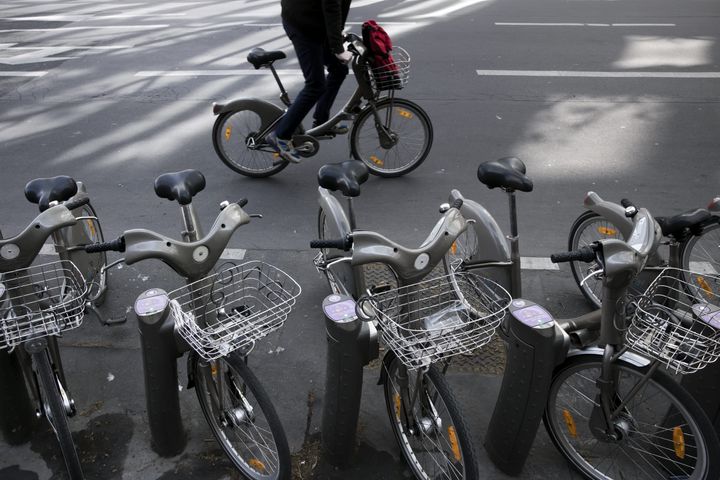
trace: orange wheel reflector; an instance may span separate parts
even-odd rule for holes
[[[609,227],[608,227],[601,226],[597,228],[598,232],[602,235],[609,236],[613,236],[617,235],[617,230]]]
[[[231,126],[227,126],[225,130],[225,137],[226,141],[230,139],[232,131],[232,127]]]
[[[215,377],[217,376],[218,370],[217,366],[217,362],[213,362],[210,364],[211,374],[214,378]]]
[[[398,112],[400,116],[401,116],[408,119],[414,118],[411,112],[404,110],[399,110]]]
[[[461,454],[457,438],[457,435],[454,426],[450,425],[447,430],[450,443],[452,451],[454,456],[457,461],[461,461]]]
[[[674,449],[676,457],[680,459],[684,459],[685,455],[685,447],[684,434],[681,427],[679,425],[673,429],[673,439]]]
[[[567,427],[569,433],[571,437],[576,438],[577,436],[577,429],[572,415],[568,409],[563,409],[563,417]]]
[[[262,473],[266,471],[266,468],[264,463],[258,459],[254,458],[250,458],[248,462],[249,466],[255,470]]]
[[[96,238],[96,231],[93,220],[86,220],[86,224],[90,233],[90,237],[92,238]]]
[[[384,162],[378,157],[374,155],[370,155],[370,160],[374,163],[379,166],[383,166]]]
[[[396,419],[400,421],[401,403],[401,399],[400,394],[396,393],[393,398],[394,400],[394,404]]]
[[[712,295],[712,289],[705,279],[705,278],[701,276],[696,276],[696,281],[701,288],[708,296]]]
[[[457,253],[457,242],[453,242],[453,243],[450,248],[451,253],[454,255],[458,254]]]

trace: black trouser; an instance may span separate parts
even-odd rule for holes
[[[305,84],[283,118],[279,122],[275,130],[278,137],[282,139],[290,139],[293,133],[315,104],[314,120],[316,124],[321,124],[329,120],[330,110],[340,88],[348,72],[348,67],[340,62],[330,50],[325,40],[316,40],[302,33],[288,23],[282,22],[286,32],[292,42],[305,79]],[[326,79],[325,72],[325,66],[329,71]]]

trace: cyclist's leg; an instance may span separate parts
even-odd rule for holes
[[[324,92],[318,100],[314,114],[314,125],[320,125],[328,121],[330,115],[330,111],[342,84],[347,76],[349,71],[348,67],[344,64],[330,51],[329,47],[326,43],[323,47],[324,65],[327,67],[328,73],[326,80],[326,87]]]
[[[321,96],[326,89],[324,67],[323,42],[310,38],[292,26],[284,22],[284,27],[288,36],[292,42],[305,80],[305,85],[276,127],[275,131],[279,139],[290,139],[293,133]]]

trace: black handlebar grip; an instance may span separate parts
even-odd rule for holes
[[[352,243],[351,239],[347,239],[325,240],[313,240],[309,243],[311,248],[330,248],[348,251]]]
[[[63,203],[64,206],[69,210],[73,210],[82,206],[86,205],[90,203],[90,199],[88,196],[84,196],[73,200],[72,199]]]
[[[592,246],[584,246],[579,249],[574,251],[552,254],[550,257],[552,263],[559,263],[575,261],[582,261],[588,263],[595,260],[595,252],[596,248]]]
[[[84,246],[87,253],[96,253],[108,251],[112,251],[125,252],[125,242],[124,237],[121,236],[114,240],[109,242],[93,244]]]
[[[624,199],[621,199],[620,203],[624,208],[633,207],[635,206],[633,202],[630,200],[626,198],[622,198]]]
[[[463,199],[461,198],[459,198],[454,200],[451,206],[451,208],[459,209],[461,208],[463,204]]]
[[[241,198],[237,203],[241,208],[247,205],[248,203],[248,199],[246,198]]]

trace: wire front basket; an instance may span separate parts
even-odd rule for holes
[[[488,279],[472,273],[460,272],[435,278],[418,283],[371,295],[368,303],[375,312],[382,331],[382,339],[408,368],[418,368],[454,355],[471,353],[489,342],[503,318],[511,300],[509,293],[498,284]]]
[[[285,272],[264,262],[251,261],[225,269],[170,293],[172,311],[175,319],[177,331],[200,356],[207,360],[214,360],[235,350],[253,346],[256,341],[281,328],[301,292],[299,284]]]
[[[400,47],[394,47],[389,58],[383,62],[371,61],[369,66],[371,83],[374,91],[400,90],[409,82],[410,66],[410,57],[407,51]]]
[[[3,273],[0,282],[0,349],[12,349],[19,344],[31,339],[59,334],[64,331],[80,327],[84,315],[85,301],[88,291],[86,283],[76,266],[71,261],[61,260]]]
[[[654,280],[643,295],[636,300],[635,312],[626,336],[628,344],[635,350],[658,360],[677,373],[687,374],[695,372],[720,359],[720,275],[694,272],[672,268],[667,268]]]

